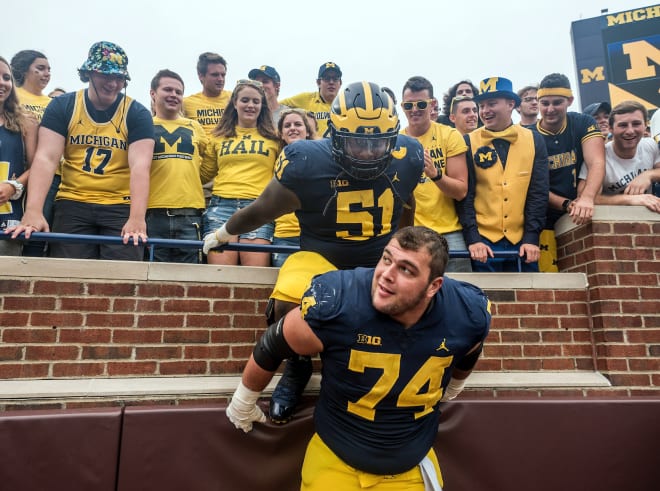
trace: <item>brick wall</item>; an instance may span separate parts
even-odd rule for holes
[[[0,262],[0,382],[104,379],[238,376],[265,324],[263,310],[276,275],[276,269],[3,257]],[[652,214],[636,224],[621,216],[612,217],[609,209],[599,209],[592,224],[576,227],[563,222],[558,232],[561,274],[456,274],[452,276],[475,283],[485,289],[494,304],[492,330],[474,376],[485,378],[468,390],[477,398],[622,395],[660,395],[660,310],[658,306],[660,270],[659,220]],[[67,396],[13,396],[0,390],[0,408],[31,407],[37,404],[66,404]],[[601,372],[612,386],[567,383],[573,375]],[[127,398],[108,397],[88,402],[119,403]],[[172,395],[160,399],[170,404],[186,398]],[[133,403],[153,402],[153,398],[135,395]],[[560,373],[560,383],[545,383]],[[509,383],[518,374],[526,375],[519,382]],[[501,382],[487,382],[496,376]]]
[[[596,368],[616,386],[627,386],[631,395],[644,395],[657,393],[660,381],[660,216],[642,207],[632,206],[608,207],[597,207],[593,222],[576,228],[564,217],[558,225],[559,266],[562,271],[581,272],[587,275],[590,312],[593,325],[593,338],[596,357]]]

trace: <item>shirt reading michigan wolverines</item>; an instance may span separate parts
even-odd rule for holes
[[[218,97],[209,97],[200,92],[184,98],[183,109],[185,117],[198,122],[203,128],[207,135],[211,135],[212,132],[218,124],[231,97],[231,91],[223,90]]]
[[[106,110],[96,110],[89,101],[86,89],[73,93],[65,94],[52,100],[46,109],[41,125],[65,137],[65,148],[62,166],[62,182],[56,199],[69,199],[75,201],[97,204],[130,204],[130,170],[128,164],[128,147],[132,142],[147,138],[153,138],[153,127],[151,115],[143,106],[120,94],[115,102]]]
[[[328,120],[330,116],[330,109],[332,101],[325,101],[317,90],[316,92],[306,92],[278,101],[283,105],[296,108],[300,108],[313,113],[318,125],[317,136],[324,137],[328,126]]]
[[[16,94],[18,97],[20,104],[39,121],[41,121],[45,110],[52,99],[46,95],[36,95],[29,92],[22,87],[16,87]]]
[[[405,202],[409,200],[423,170],[423,149],[417,141],[404,135],[399,135],[391,162],[383,174],[374,180],[363,180],[354,178],[347,174],[332,156],[331,139],[297,141],[285,147],[278,161],[275,175],[279,182],[296,194],[302,207],[295,212],[301,226],[301,249],[319,253],[337,267],[342,269],[376,265],[385,245],[398,225]]]
[[[326,348],[321,352],[323,385],[314,414],[316,431],[331,450],[350,466],[373,474],[388,475],[401,473],[418,465],[431,448],[437,434],[439,416],[438,405],[456,363],[488,334],[490,320],[489,303],[482,291],[475,286],[445,277],[442,286],[419,321],[406,329],[391,317],[376,310],[371,302],[371,287],[374,270],[359,268],[355,270],[330,272],[315,278],[303,298],[301,306],[303,317]]]

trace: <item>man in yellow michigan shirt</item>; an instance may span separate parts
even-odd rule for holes
[[[317,136],[324,137],[328,127],[328,120],[330,116],[330,108],[333,101],[337,95],[342,84],[342,72],[339,66],[333,62],[326,62],[320,66],[316,83],[319,91],[301,93],[289,98],[280,101],[280,104],[296,108],[300,108],[313,113],[317,122]]]

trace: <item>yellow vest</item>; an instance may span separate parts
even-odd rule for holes
[[[515,130],[518,134],[516,141],[510,145],[505,168],[492,145],[485,145],[483,138],[483,127],[469,133],[476,180],[474,205],[479,233],[492,242],[497,242],[504,237],[515,245],[522,240],[525,220],[524,211],[527,193],[531,177],[535,154],[534,138],[531,130],[515,125]]]

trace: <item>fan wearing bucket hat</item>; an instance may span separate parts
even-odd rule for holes
[[[558,272],[554,227],[555,223],[563,214],[568,213],[575,224],[583,224],[590,220],[593,215],[595,196],[600,192],[605,172],[605,160],[604,139],[593,117],[568,110],[574,99],[568,78],[564,74],[554,73],[544,77],[540,84],[537,94],[539,102],[541,117],[536,126],[545,141],[548,152],[550,180],[550,193],[545,226],[541,236],[542,254],[539,269],[543,272]],[[587,165],[589,173],[587,179],[579,184],[577,178],[583,165]]]
[[[280,89],[281,80],[279,74],[275,68],[267,65],[263,65],[248,72],[248,79],[259,81],[262,85],[266,94],[266,99],[273,118],[274,125],[277,127],[282,112],[290,107],[282,104],[278,100]]]
[[[544,225],[548,194],[547,154],[543,140],[536,132],[512,123],[512,111],[521,103],[518,95],[513,91],[511,81],[502,77],[491,77],[482,81],[476,100],[484,126],[477,129],[466,135],[468,168],[471,173],[467,196],[457,206],[472,263],[473,272],[514,272],[518,270],[518,262],[508,258],[495,258],[494,252],[516,250],[521,258],[521,270],[529,272],[538,271],[539,247],[539,235]]]
[[[121,236],[125,245],[130,243],[136,246],[60,243],[51,243],[51,256],[68,258],[142,260],[144,247],[140,244],[147,239],[145,217],[149,189],[149,174],[154,145],[154,130],[150,112],[142,105],[122,93],[130,79],[127,67],[129,58],[121,47],[112,42],[102,41],[92,45],[79,71],[81,81],[88,83],[88,88],[54,98],[46,109],[40,126],[38,147],[31,169],[26,210],[21,225],[14,230],[14,237],[24,231],[27,238],[35,231],[48,231],[49,227],[43,215],[43,204],[57,167],[62,156],[62,180],[56,198],[52,231],[59,233]]]
[[[298,94],[292,97],[281,100],[280,104],[313,112],[317,123],[317,134],[321,137],[325,136],[328,128],[328,121],[330,117],[330,108],[342,85],[342,72],[339,66],[333,62],[326,62],[319,67],[318,75],[316,81],[318,89],[316,92],[306,92]]]

